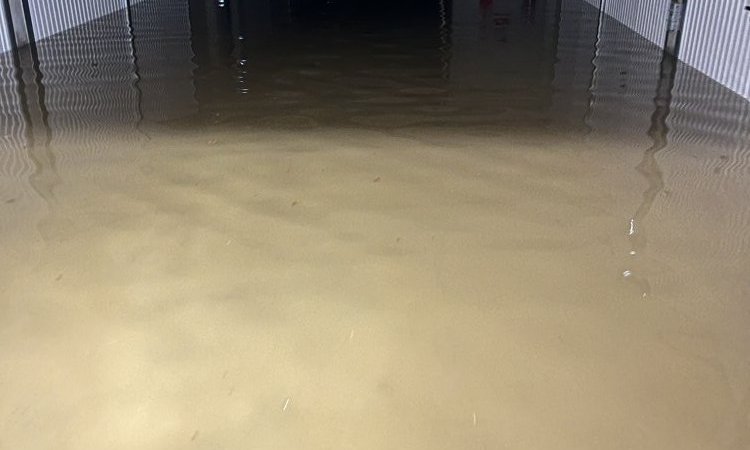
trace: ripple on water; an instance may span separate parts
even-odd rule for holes
[[[519,448],[745,449],[750,385],[750,329],[748,322],[750,232],[749,103],[686,66],[669,75],[659,49],[580,0],[509,2],[430,2],[423,18],[404,10],[372,20],[350,13],[347,1],[317,2],[327,15],[296,10],[301,2],[236,2],[145,0],[38,45],[38,73],[19,74],[10,56],[0,53],[0,414],[2,448],[83,450],[181,447],[185,443],[205,448],[408,449]]]

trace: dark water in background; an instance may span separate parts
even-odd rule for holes
[[[623,449],[748,448],[750,402],[750,276],[750,104],[579,0],[355,2],[149,0],[0,58],[0,309],[0,448],[180,448],[184,444],[216,448],[560,448]]]
[[[413,1],[405,5],[398,2],[292,2],[254,1],[219,4],[211,2],[145,2],[39,43],[35,52],[23,51],[18,62],[6,53],[3,64],[4,132],[7,141],[20,143],[30,138],[20,130],[33,126],[50,135],[74,133],[106,124],[127,128],[141,122],[169,122],[171,126],[304,127],[360,127],[394,129],[413,126],[476,130],[559,130],[570,132],[637,135],[648,128],[661,79],[672,78],[670,113],[665,116],[673,140],[727,144],[743,142],[748,138],[748,103],[685,65],[662,74],[663,52],[611,19],[580,1],[466,2]],[[29,123],[34,116],[41,116],[41,124]]]

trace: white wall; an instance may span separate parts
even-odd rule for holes
[[[0,7],[0,53],[6,52],[11,49],[11,42],[9,34],[9,30],[7,28],[7,21],[5,15],[4,8]]]
[[[626,25],[651,42],[659,46],[663,45],[665,39],[669,17],[669,11],[671,0],[604,0],[604,9],[605,13]]]
[[[653,43],[660,46],[663,44],[666,31],[668,17],[669,7],[671,0],[583,0],[598,8],[603,5],[605,13],[619,21]]]
[[[126,5],[124,0],[30,0],[30,7],[34,32],[37,40],[45,38],[124,8]]]
[[[30,7],[36,40],[40,40],[125,8],[127,4],[127,0],[30,0]],[[12,48],[7,27],[7,21],[3,9],[0,7],[0,53],[7,51]],[[137,4],[144,0],[131,0],[131,4]]]
[[[745,11],[744,7],[750,4],[750,0],[687,0],[685,23],[683,29],[680,59],[750,101],[750,12]],[[601,2],[606,14],[614,18],[658,46],[663,46],[666,34],[669,11],[671,0],[583,0],[598,8]]]
[[[744,10],[745,5],[750,5],[750,1],[736,0],[694,0],[688,3],[680,57],[687,63],[728,87],[750,101],[750,12]]]

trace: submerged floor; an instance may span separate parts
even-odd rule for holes
[[[747,102],[686,67],[670,65],[669,57],[582,2],[436,3],[434,8],[386,9],[363,16],[334,3],[309,9],[258,2],[239,5],[153,0],[46,41],[32,53],[5,58],[0,177],[0,449],[390,449],[747,449],[750,443],[750,128]]]

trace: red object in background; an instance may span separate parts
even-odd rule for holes
[[[479,0],[479,4],[482,11],[485,12],[490,9],[492,8],[493,2],[495,0]]]

